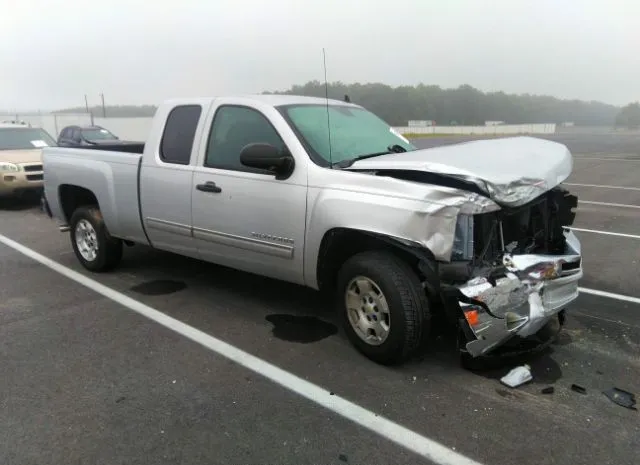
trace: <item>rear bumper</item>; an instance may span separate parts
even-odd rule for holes
[[[30,186],[28,187],[22,187],[14,189],[0,189],[0,198],[9,198],[20,197],[31,194],[35,195],[40,194],[44,192],[43,186],[37,187],[39,186]]]
[[[533,255],[505,256],[503,261],[508,271],[491,283],[485,278],[475,278],[458,288],[467,299],[458,302],[465,317],[462,321],[464,333],[467,335],[466,352],[475,357],[487,354],[504,344],[516,335],[525,338],[536,333],[561,311],[579,296],[578,281],[583,277],[581,250],[580,242],[573,232],[567,231],[565,235],[567,242],[565,254],[553,256],[547,255]]]
[[[0,173],[0,197],[8,197],[19,196],[25,193],[36,192],[42,192],[44,187],[42,172],[37,173],[18,171],[20,172]]]

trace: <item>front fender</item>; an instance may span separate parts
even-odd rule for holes
[[[371,233],[431,251],[435,261],[450,261],[457,219],[460,213],[471,214],[500,209],[495,203],[485,197],[464,191],[445,187],[415,184],[411,186],[420,195],[387,195],[375,192],[371,189],[319,188],[310,188],[309,192],[305,249],[305,281],[312,287],[318,288],[318,278],[317,274],[318,254],[324,236],[327,232],[336,228],[343,228]],[[400,180],[376,178],[378,182],[403,184],[405,192],[408,183]]]

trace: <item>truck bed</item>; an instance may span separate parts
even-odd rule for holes
[[[132,153],[133,149],[139,150],[139,146],[131,145],[121,145],[113,150],[104,150],[104,147],[95,148],[48,147],[43,149],[43,161],[45,177],[45,194],[51,210],[55,217],[69,220],[69,213],[62,210],[61,199],[65,194],[66,186],[77,186],[93,193],[100,202],[99,207],[112,236],[143,243],[147,242],[141,222],[139,194],[139,176],[142,154]]]

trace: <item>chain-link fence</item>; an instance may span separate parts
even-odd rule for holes
[[[47,131],[52,137],[56,138],[62,129],[66,126],[78,124],[79,125],[86,125],[91,124],[92,120],[91,115],[86,113],[60,114],[28,114],[19,113],[15,114],[8,114],[0,116],[1,121],[12,121],[23,122],[35,127],[40,127]]]

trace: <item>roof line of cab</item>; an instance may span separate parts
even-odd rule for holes
[[[325,104],[328,102],[332,105],[336,105],[360,108],[360,106],[353,103],[335,99],[327,99],[323,97],[314,97],[294,95],[272,94],[240,94],[236,95],[230,95],[210,97],[176,98],[167,99],[162,103],[172,106],[197,103],[204,104],[210,104],[217,100],[231,100],[253,102],[265,104],[275,107],[286,105],[305,104]]]

